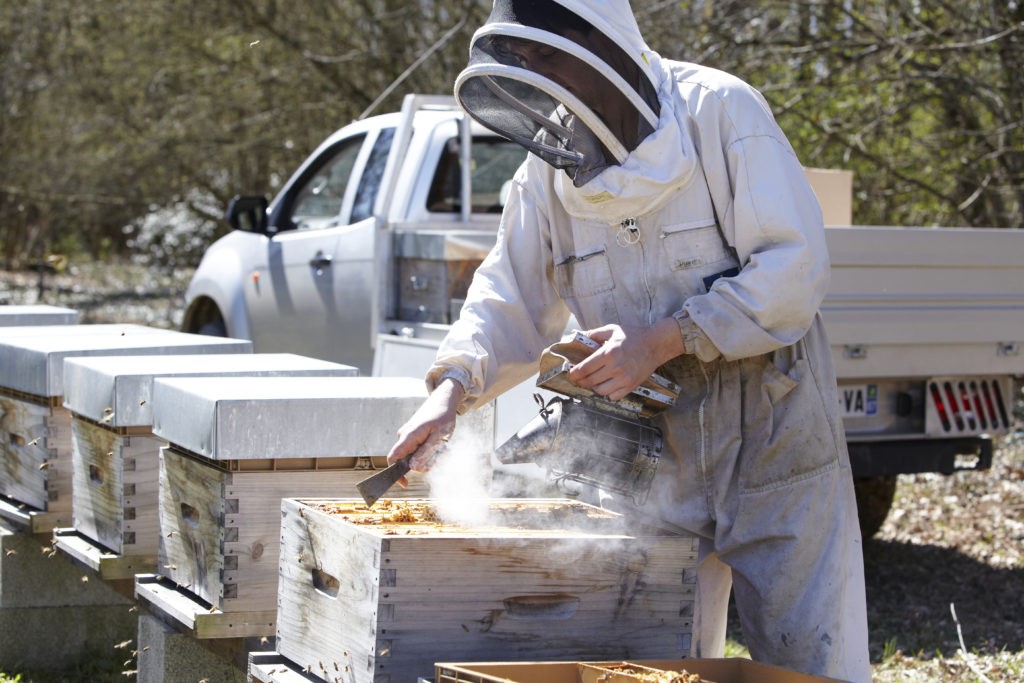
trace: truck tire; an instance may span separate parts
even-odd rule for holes
[[[226,325],[222,319],[216,318],[207,321],[200,325],[197,331],[197,334],[217,337],[227,337]]]
[[[226,324],[219,308],[213,300],[207,297],[198,297],[188,308],[182,328],[182,332],[217,337],[229,337]]]
[[[897,483],[897,475],[854,478],[859,522],[863,539],[868,539],[874,536],[881,528],[892,506],[896,491]]]

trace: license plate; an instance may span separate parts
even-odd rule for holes
[[[878,409],[878,384],[863,384],[861,385],[839,385],[839,395],[840,413],[842,417],[865,417],[877,415]]]

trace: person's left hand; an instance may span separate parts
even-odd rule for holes
[[[608,325],[583,332],[587,336],[601,344],[600,348],[569,371],[569,380],[579,386],[593,391],[614,401],[622,399],[648,379],[661,364],[684,351],[677,323],[671,318],[666,318],[649,328]]]

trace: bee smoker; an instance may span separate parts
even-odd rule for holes
[[[547,469],[557,484],[572,481],[630,497],[638,506],[648,497],[662,449],[661,431],[650,423],[650,418],[673,404],[680,388],[672,382],[656,374],[623,400],[614,402],[571,383],[565,375],[571,367],[594,351],[600,345],[578,332],[573,338],[550,347],[542,355],[538,386],[562,394],[545,403],[539,394],[534,396],[540,406],[539,414],[495,450],[498,460],[505,464],[535,463]]]

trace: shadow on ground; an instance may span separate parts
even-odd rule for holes
[[[955,550],[931,545],[921,545],[873,539],[865,543],[865,566],[871,660],[877,663],[885,650],[898,650],[923,658],[934,656],[937,652],[948,656],[959,649],[958,630],[949,606],[954,604],[967,650],[992,652],[1004,649],[1018,651],[1024,648],[1024,569],[1000,569],[978,561]]]
[[[952,655],[960,648],[956,625],[949,605],[954,604],[968,652],[1024,651],[1024,569],[1000,569],[978,561],[955,550],[932,545],[923,545],[873,539],[865,543],[865,566],[871,662],[878,663],[886,655],[898,650],[921,659]],[[728,633],[733,642],[743,646],[742,632],[734,602],[730,599]]]

